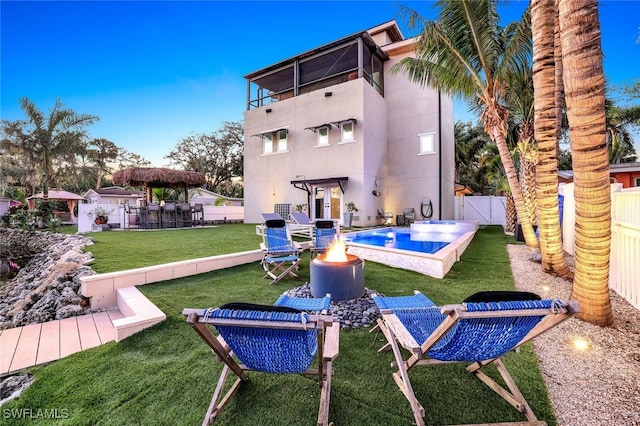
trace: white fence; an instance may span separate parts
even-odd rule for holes
[[[636,187],[617,190],[612,195],[612,232],[609,286],[636,308],[640,309],[640,187]]]
[[[106,204],[89,204],[85,203],[78,205],[78,232],[85,233],[102,229],[94,226],[94,215],[89,215],[97,206],[102,207],[112,212],[109,216],[108,223],[111,227],[124,228],[126,218],[124,206],[120,205]],[[205,223],[239,222],[244,222],[244,206],[203,206]]]
[[[454,197],[454,220],[472,220],[477,221],[481,225],[506,225],[506,217],[505,213],[506,207],[506,197],[500,196],[466,196],[462,197]]]

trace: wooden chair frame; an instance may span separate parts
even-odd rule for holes
[[[213,423],[243,383],[249,380],[247,372],[252,370],[235,358],[233,352],[220,335],[215,335],[209,326],[224,325],[263,328],[294,329],[304,329],[317,328],[318,347],[316,357],[319,361],[318,368],[310,368],[301,374],[317,376],[318,382],[321,392],[317,421],[317,426],[328,426],[328,419],[330,400],[331,380],[333,373],[332,365],[339,352],[339,323],[335,323],[330,315],[309,315],[308,321],[304,324],[296,322],[283,322],[221,319],[205,318],[203,309],[184,309],[183,314],[190,325],[212,350],[218,361],[225,363],[202,425],[208,425]],[[225,384],[230,373],[236,374],[236,378],[226,394],[222,395]]]
[[[577,301],[562,301],[562,306],[554,307],[550,309],[532,309],[468,312],[465,304],[443,306],[440,312],[446,317],[423,343],[417,343],[400,320],[391,309],[381,309],[382,316],[377,322],[377,326],[383,333],[388,343],[379,350],[382,351],[392,349],[395,360],[390,366],[398,369],[392,375],[395,382],[409,402],[417,425],[421,426],[425,424],[424,420],[425,410],[415,396],[408,374],[412,367],[448,363],[457,361],[443,361],[427,358],[427,354],[459,321],[470,318],[486,318],[528,316],[540,315],[545,317],[534,327],[510,350],[515,350],[525,343],[563,322],[579,311]],[[500,357],[471,363],[466,370],[473,374],[495,392],[526,416],[528,422],[519,422],[515,424],[546,425],[546,422],[538,420],[513,379],[502,362]],[[490,364],[494,364],[507,386],[508,390],[486,375],[481,369]],[[409,351],[410,355],[406,360],[402,357],[401,347]],[[414,309],[429,309],[417,307]]]

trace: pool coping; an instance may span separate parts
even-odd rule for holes
[[[476,226],[475,230],[463,233],[437,252],[432,254],[413,252],[400,249],[385,247],[375,247],[347,241],[347,252],[358,256],[366,260],[383,264],[392,267],[400,268],[416,272],[436,278],[442,279],[449,271],[455,262],[460,260],[462,254],[468,246],[474,237],[478,227]]]

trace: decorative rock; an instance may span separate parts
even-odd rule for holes
[[[0,382],[0,405],[16,397],[27,387],[33,382],[34,378],[31,374],[27,374],[25,375],[21,375],[11,376],[6,378]]]
[[[93,270],[85,264],[92,260],[91,253],[83,253],[86,246],[93,244],[92,240],[81,235],[66,235],[47,231],[31,232],[8,228],[0,228],[0,257],[14,259],[32,257],[29,261],[10,282],[3,284],[0,288],[0,330],[10,328],[88,313],[90,308],[84,306],[82,297],[79,293],[80,285],[79,277],[96,274]]]
[[[379,310],[373,301],[371,295],[376,292],[365,287],[365,294],[359,298],[345,301],[332,301],[330,307],[329,312],[341,325],[341,329],[350,329],[371,326],[380,316]],[[311,297],[310,284],[307,283],[302,286],[287,291],[286,294],[291,297],[300,297],[307,298]]]

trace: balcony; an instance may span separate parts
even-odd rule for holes
[[[313,50],[245,76],[247,80],[247,110],[254,109],[296,96],[359,78],[364,78],[384,97],[384,83],[383,62],[389,58],[375,43],[368,33],[361,33],[338,41]]]

